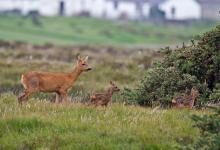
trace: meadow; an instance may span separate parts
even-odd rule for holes
[[[161,54],[153,50],[146,48],[138,48],[134,50],[121,47],[97,46],[67,46],[65,47],[52,45],[48,47],[44,45],[45,46],[38,46],[25,43],[18,43],[14,42],[10,43],[5,43],[0,51],[0,68],[1,66],[0,75],[1,80],[0,83],[0,91],[10,91],[17,90],[21,91],[22,88],[20,82],[20,78],[22,73],[33,70],[56,72],[70,72],[74,69],[74,65],[78,54],[84,56],[88,55],[89,57],[88,63],[94,69],[89,72],[83,73],[77,81],[75,87],[76,91],[78,89],[87,93],[97,90],[104,90],[108,85],[111,80],[116,82],[121,88],[128,86],[134,86],[137,80],[141,79],[145,71],[151,64],[154,60],[161,59]],[[144,60],[148,59],[148,61]]]
[[[159,49],[151,49],[142,45],[155,44],[157,48],[159,44],[174,44],[188,40],[202,32],[208,30],[212,25],[207,23],[203,24],[198,23],[194,23],[187,26],[160,26],[145,22],[144,23],[134,22],[118,22],[86,18],[78,18],[74,17],[70,18],[58,17],[49,18],[43,17],[39,18],[40,24],[36,25],[28,17],[0,16],[0,132],[0,150],[5,150],[58,149],[113,150],[111,149],[126,150],[138,150],[142,149],[151,150],[168,150],[177,149],[182,145],[192,144],[199,138],[200,134],[199,130],[194,127],[194,123],[191,118],[192,114],[200,115],[209,114],[209,110],[169,109],[165,109],[158,107],[147,108],[134,105],[125,105],[121,93],[115,94],[112,101],[108,107],[95,107],[88,104],[90,93],[97,91],[104,91],[108,86],[111,80],[115,82],[122,90],[127,87],[132,88],[137,87],[138,82],[155,61],[163,59],[163,55],[157,51]],[[31,70],[55,72],[68,72],[72,71],[78,55],[89,56],[89,64],[94,70],[82,74],[69,92],[68,96],[71,103],[67,105],[63,104],[57,105],[51,102],[55,99],[54,94],[49,94],[39,93],[32,95],[27,103],[21,106],[17,102],[17,96],[22,93],[23,88],[20,82],[20,78],[23,73]]]
[[[23,150],[24,149],[81,149],[108,150],[112,149],[125,150],[138,150],[142,149],[151,150],[158,150],[177,149],[179,143],[184,144],[189,144],[199,137],[199,133],[197,129],[192,127],[193,123],[190,118],[192,114],[205,114],[205,111],[185,110],[181,110],[181,111],[173,109],[165,110],[157,108],[152,109],[148,108],[143,108],[136,106],[125,106],[121,104],[115,103],[108,107],[96,107],[85,105],[81,103],[74,103],[67,105],[57,105],[49,102],[44,99],[38,100],[32,98],[26,105],[20,106],[17,103],[17,98],[15,95],[7,93],[0,96],[0,149],[4,150],[17,149]]]
[[[30,17],[8,16],[9,17],[0,16],[0,40],[21,41],[28,42],[34,44],[39,44],[52,43],[58,45],[88,44],[94,44],[121,45],[137,45],[172,44],[181,43],[192,39],[196,35],[198,35],[208,30],[213,27],[217,23],[213,22],[197,22],[191,23],[184,25],[156,25],[152,23],[148,22],[142,22],[116,21],[110,21],[97,19],[93,19],[84,17],[79,18],[75,17],[68,18],[62,17],[39,17],[39,23],[34,24]]]
[[[181,144],[189,144],[194,142],[199,136],[199,131],[193,127],[192,115],[196,114],[200,115],[209,113],[208,111],[196,110],[182,110],[154,108],[148,108],[131,105],[123,105],[120,93],[114,95],[112,103],[107,107],[95,107],[88,105],[88,98],[91,92],[105,90],[108,86],[111,79],[122,89],[126,87],[134,87],[142,77],[147,68],[156,60],[162,59],[162,54],[149,49],[138,49],[135,51],[118,47],[71,46],[67,47],[60,47],[52,45],[48,46],[38,46],[25,43],[15,43],[11,42],[1,46],[0,55],[0,145],[0,149],[21,149],[92,149],[96,150],[111,149],[138,149],[150,149],[154,150],[167,149],[176,149]],[[76,57],[79,53],[83,56],[87,54],[90,56],[89,63],[93,68],[93,70],[82,74],[68,94],[72,103],[68,105],[57,105],[51,102],[55,99],[54,94],[46,94],[38,93],[30,97],[30,101],[22,106],[18,106],[17,99],[18,95],[22,92],[23,88],[20,82],[21,73],[32,70],[56,72],[70,72],[73,68]]]

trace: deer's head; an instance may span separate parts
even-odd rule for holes
[[[85,57],[85,58],[78,56],[77,61],[77,66],[76,66],[79,70],[83,72],[84,71],[89,71],[93,69],[89,66],[87,60],[88,62],[88,56]]]
[[[111,81],[110,82],[111,87],[110,88],[112,92],[116,92],[120,91],[120,90],[116,84]]]
[[[191,92],[191,96],[195,98],[197,98],[199,96],[199,92],[196,87],[192,87]]]
[[[175,98],[173,98],[171,102],[172,104],[176,104],[177,102]]]

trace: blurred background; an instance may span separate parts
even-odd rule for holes
[[[33,70],[67,72],[73,69],[73,64],[77,55],[89,55],[91,65],[95,68],[92,72],[82,75],[75,86],[72,91],[73,97],[82,99],[82,95],[86,95],[92,91],[105,89],[111,79],[122,87],[135,87],[137,80],[141,79],[144,73],[152,64],[156,60],[162,59],[162,54],[156,52],[161,48],[168,46],[175,47],[184,43],[187,44],[190,40],[214,27],[218,22],[219,18],[220,0],[49,0],[0,0],[0,86],[0,93],[11,91],[17,94],[21,92],[20,77],[22,73],[29,70]]]

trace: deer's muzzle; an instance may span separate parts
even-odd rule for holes
[[[90,67],[85,70],[88,71],[92,70],[92,68]]]

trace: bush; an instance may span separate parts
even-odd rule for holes
[[[199,37],[197,41],[192,40],[192,44],[186,46],[184,43],[182,47],[173,50],[169,48],[162,49],[161,52],[165,55],[163,60],[159,62],[146,72],[145,76],[140,82],[137,89],[125,89],[123,93],[124,98],[126,102],[131,103],[136,103],[142,105],[151,106],[155,104],[161,104],[165,106],[168,106],[172,98],[175,94],[182,93],[187,89],[189,89],[193,86],[195,86],[199,89],[200,95],[199,99],[196,103],[197,106],[207,103],[209,97],[214,88],[220,81],[220,25],[213,30],[204,34],[203,36]]]
[[[126,99],[126,102],[130,104],[131,103],[135,103],[140,105],[149,106],[161,105],[164,106],[169,106],[171,100],[173,96],[173,95],[177,95],[191,89],[194,85],[195,86],[203,93],[201,97],[197,102],[197,104],[201,105],[208,94],[207,92],[207,88],[206,84],[200,84],[196,77],[189,74],[182,74],[179,70],[174,67],[170,67],[166,68],[160,65],[156,65],[151,69],[150,69],[146,72],[145,77],[141,80],[137,89],[133,90],[129,89],[125,89],[123,93],[124,99]]]
[[[182,149],[199,150],[197,149],[206,150],[219,150],[220,148],[220,107],[216,108],[211,108],[213,109],[215,113],[210,115],[205,115],[201,117],[201,116],[194,115],[192,118],[195,122],[195,126],[199,128],[200,132],[200,137],[193,145],[183,146],[180,148]]]
[[[217,84],[212,93],[212,95],[211,93],[209,98],[211,102],[212,103],[216,103],[214,104],[218,103],[219,105],[220,101],[220,84]]]

